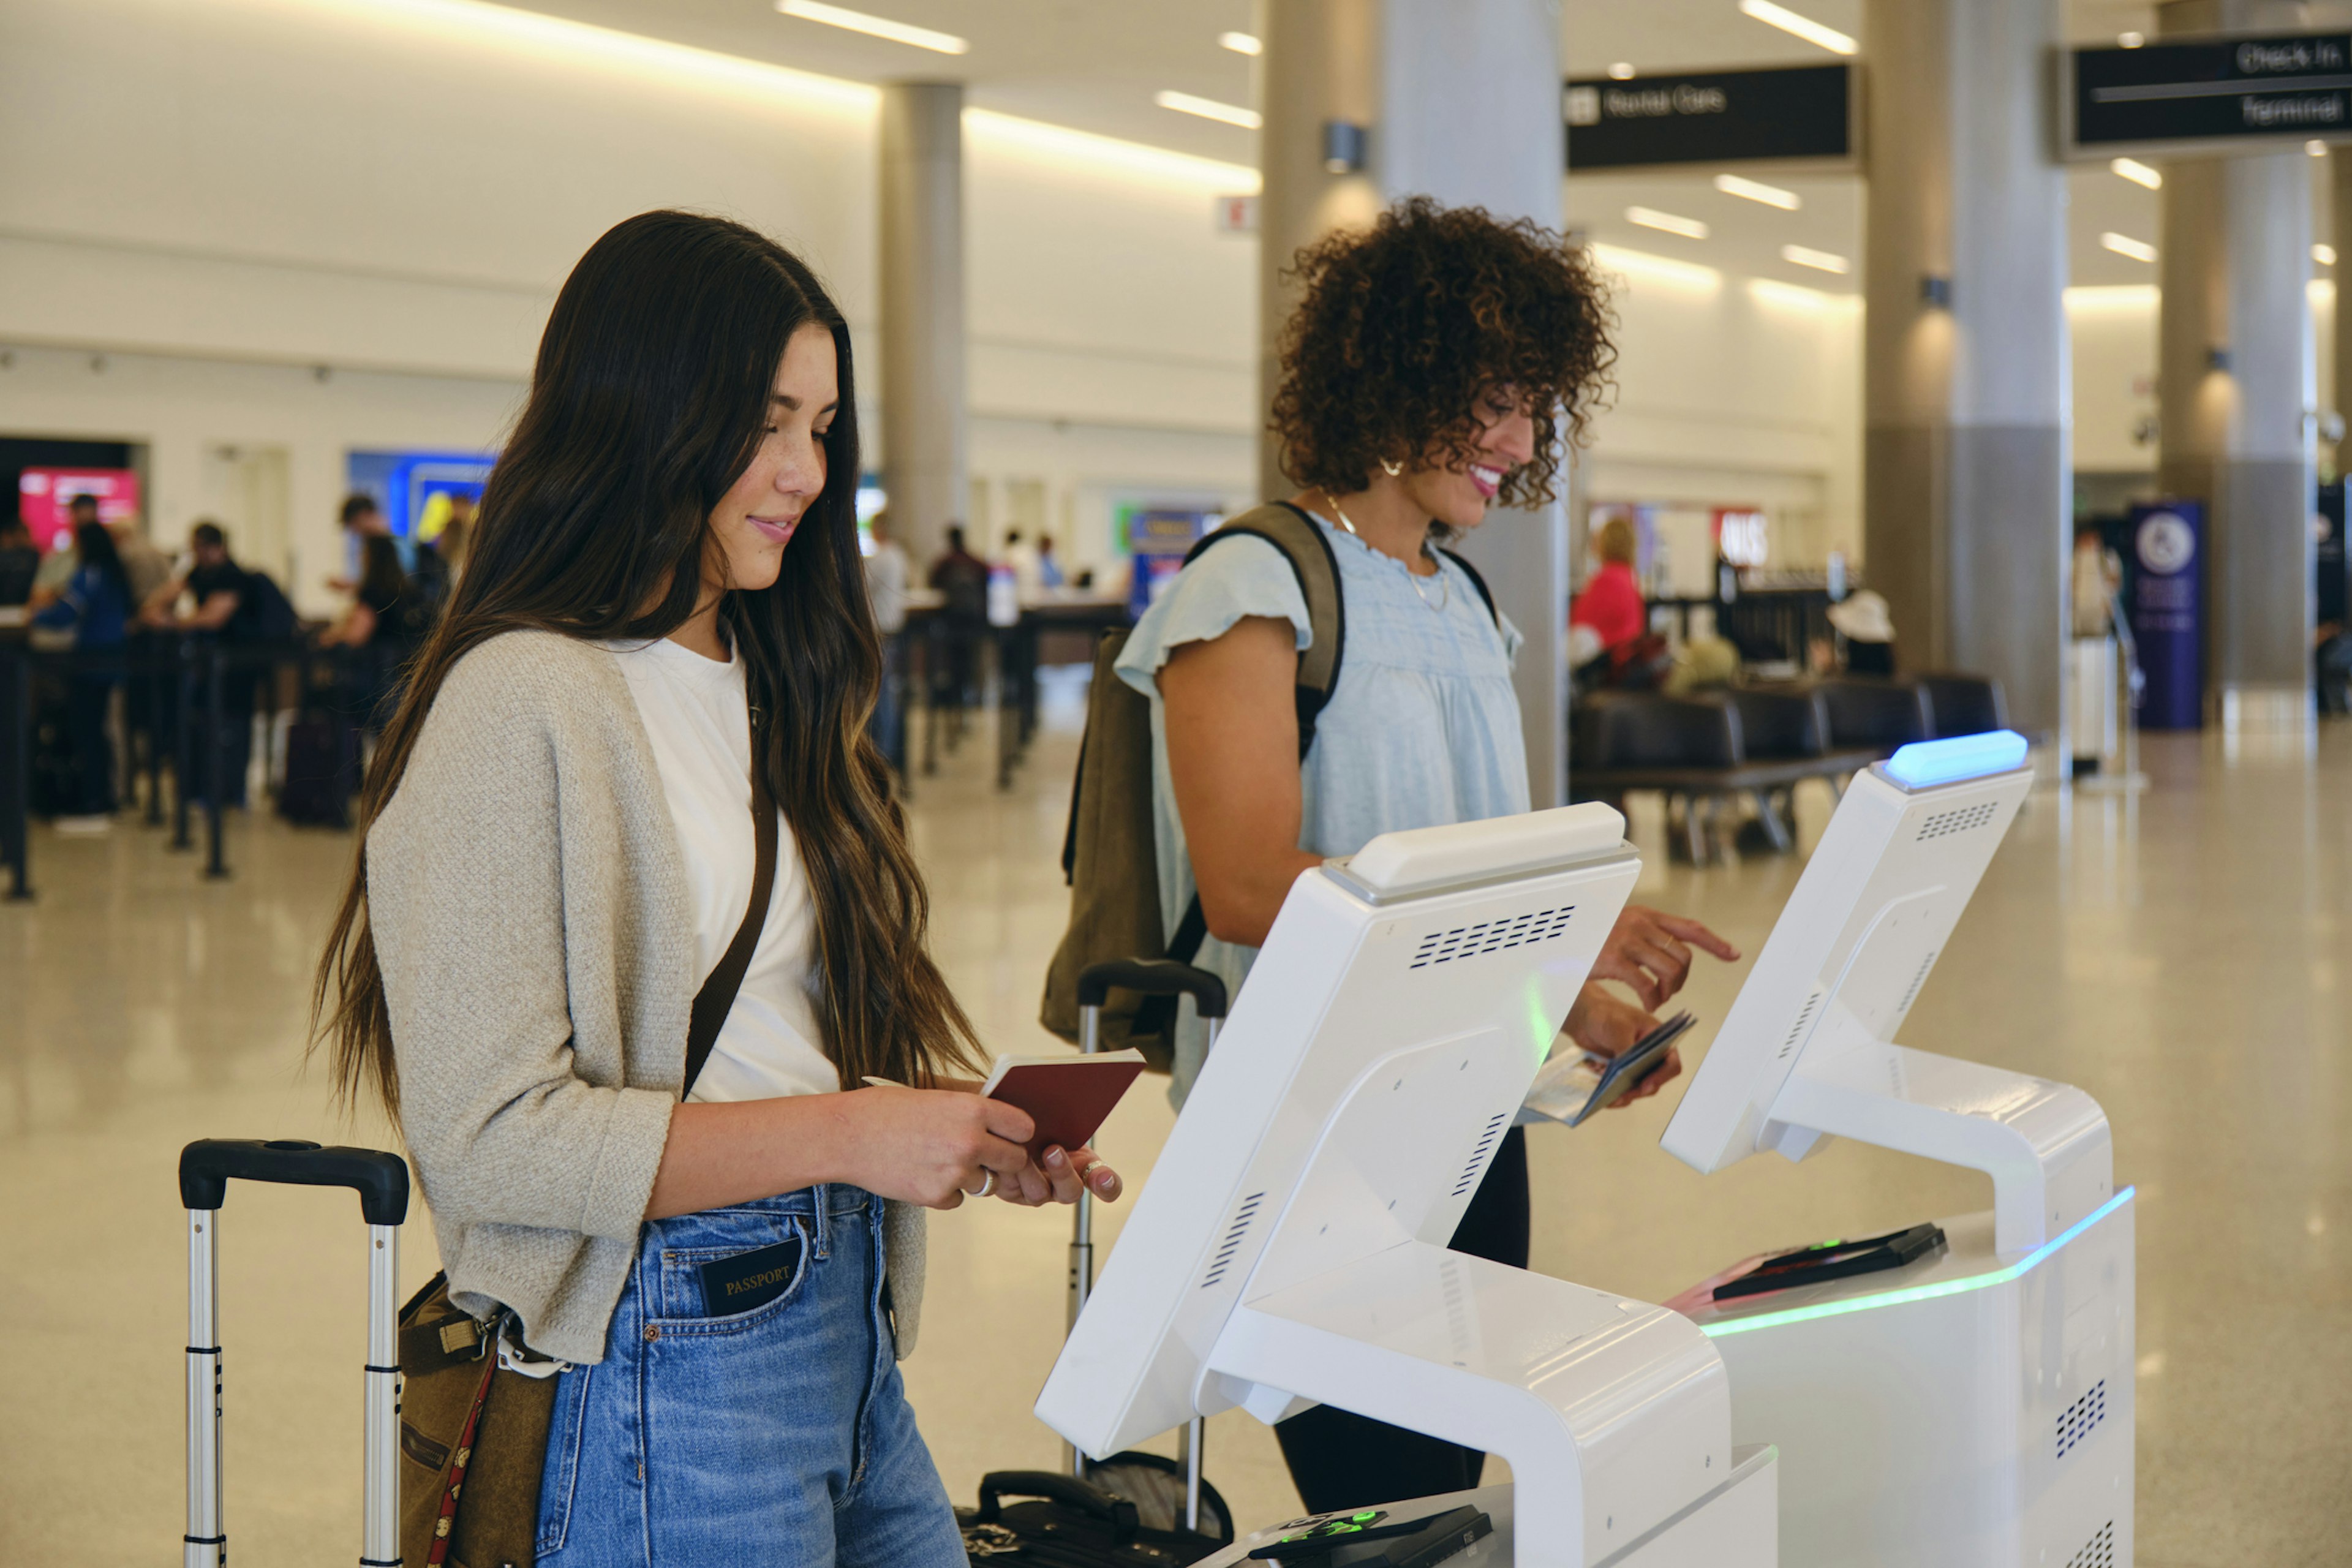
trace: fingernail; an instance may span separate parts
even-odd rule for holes
[[[1057,1171],[1063,1168],[1067,1163],[1065,1152],[1058,1147],[1049,1147],[1045,1153],[1045,1162],[1047,1166]]]

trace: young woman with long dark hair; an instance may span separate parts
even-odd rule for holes
[[[849,330],[813,273],[783,248],[733,222],[665,211],[618,225],[583,257],[553,307],[525,409],[484,494],[467,572],[417,658],[369,773],[362,850],[318,980],[339,1082],[380,1096],[398,1120],[432,1209],[453,1301],[478,1316],[511,1311],[530,1349],[562,1362],[538,1521],[542,1564],[797,1563],[963,1564],[958,1531],[894,1364],[911,1346],[921,1303],[921,1211],[994,1192],[1022,1204],[1117,1194],[1118,1178],[1084,1149],[1028,1160],[1029,1119],[944,1077],[976,1058],[974,1034],[926,950],[927,899],[866,726],[881,659],[862,580],[853,499],[859,468]],[[782,815],[772,900],[740,990],[688,1100],[679,1104],[691,1000],[742,922],[754,883],[754,783]]]

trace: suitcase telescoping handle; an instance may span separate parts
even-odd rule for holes
[[[1207,1045],[1213,1049],[1228,1009],[1228,992],[1223,978],[1203,969],[1169,959],[1126,959],[1095,963],[1082,971],[1077,985],[1082,1053],[1092,1054],[1100,1049],[1100,1014],[1112,988],[1129,990],[1147,995],[1191,995],[1207,1029]],[[1082,1187],[1075,1206],[1074,1236],[1070,1252],[1067,1320],[1073,1328],[1090,1293],[1094,1264],[1091,1228],[1091,1196]],[[1192,1416],[1179,1441],[1186,1482],[1185,1529],[1199,1531],[1205,1431],[1202,1417]],[[1087,1461],[1073,1445],[1064,1446],[1073,1476],[1084,1480]]]
[[[184,1148],[178,1176],[189,1228],[189,1329],[186,1352],[188,1488],[184,1568],[221,1568],[226,1558],[221,1456],[221,1352],[218,1331],[217,1238],[219,1217],[229,1179],[354,1188],[359,1194],[370,1240],[370,1302],[365,1380],[365,1475],[362,1564],[366,1568],[399,1568],[397,1465],[398,1378],[396,1333],[399,1230],[409,1205],[409,1175],[404,1161],[389,1152],[297,1141],[203,1140]]]

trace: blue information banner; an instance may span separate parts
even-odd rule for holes
[[[2133,506],[2128,537],[2134,572],[2130,621],[2145,680],[2137,709],[2138,725],[2147,730],[2193,730],[2201,727],[2203,713],[2204,572],[2205,510],[2202,501],[2171,500]]]

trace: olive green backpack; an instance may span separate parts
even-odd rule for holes
[[[1079,1038],[1078,977],[1088,966],[1108,960],[1166,958],[1189,964],[1207,934],[1199,896],[1191,900],[1172,934],[1164,931],[1156,857],[1150,700],[1120,679],[1115,668],[1131,632],[1119,628],[1104,634],[1098,645],[1061,864],[1072,893],[1069,921],[1048,971],[1040,1019],[1046,1029],[1073,1043]],[[1300,761],[1313,743],[1317,720],[1339,680],[1346,642],[1345,608],[1336,558],[1321,527],[1296,506],[1277,501],[1236,516],[1200,541],[1186,556],[1186,565],[1223,541],[1244,536],[1261,538],[1281,552],[1297,580],[1308,613],[1312,641],[1299,655],[1295,693]],[[1138,1048],[1155,1070],[1168,1071],[1172,1059],[1177,998],[1113,989],[1101,1015],[1098,1049]],[[1448,552],[1469,576],[1492,612],[1492,595],[1475,570]]]

